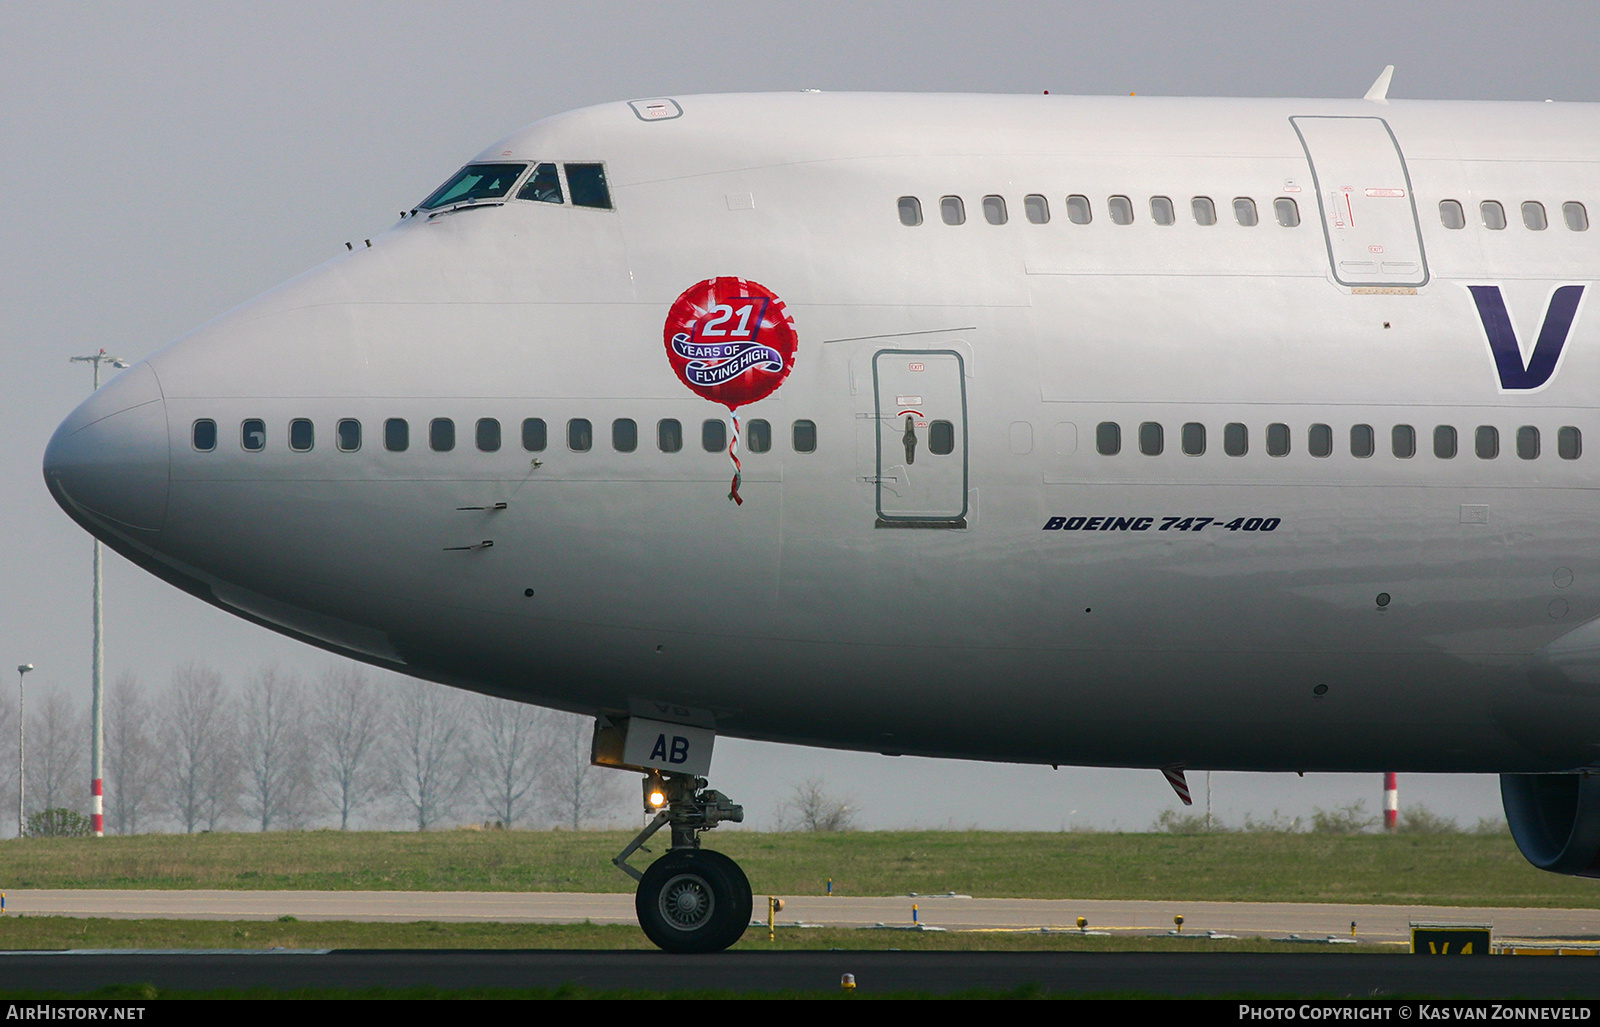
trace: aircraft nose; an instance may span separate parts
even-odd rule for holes
[[[51,438],[44,455],[43,473],[53,496],[68,514],[93,533],[100,535],[104,521],[148,532],[159,532],[165,523],[169,486],[169,450],[165,402],[157,376],[147,362],[128,369],[98,390],[64,420]]]

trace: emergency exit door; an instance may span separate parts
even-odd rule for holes
[[[1299,116],[1290,119],[1299,136],[1311,167],[1333,278],[1340,285],[1417,287],[1426,283],[1429,277],[1409,175],[1397,141],[1385,120],[1379,117]]]
[[[920,350],[882,350],[874,356],[877,434],[877,527],[966,528],[968,485],[968,450],[964,360],[956,351]]]

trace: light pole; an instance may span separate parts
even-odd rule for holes
[[[91,726],[91,817],[93,833],[96,837],[103,837],[103,621],[102,596],[102,559],[100,542],[96,537],[93,541],[93,636]],[[97,392],[100,382],[100,364],[109,362],[114,368],[121,369],[130,366],[122,359],[108,355],[103,348],[94,354],[69,358],[70,362],[87,362],[93,367],[93,389]]]
[[[25,751],[24,716],[25,674],[35,668],[32,663],[24,663],[17,666],[19,677],[19,793],[18,816],[18,838],[25,837],[24,795]]]

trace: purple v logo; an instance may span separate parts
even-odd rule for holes
[[[1525,364],[1499,286],[1467,286],[1473,297],[1493,355],[1502,389],[1508,391],[1537,389],[1548,382],[1555,370],[1572,326],[1584,289],[1580,284],[1557,287],[1551,298],[1532,353]]]

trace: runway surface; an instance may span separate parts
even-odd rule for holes
[[[1411,921],[1490,923],[1496,939],[1600,940],[1600,910],[1329,904],[1003,899],[925,896],[909,897],[786,896],[779,922],[855,928],[910,925],[914,903],[920,923],[952,930],[1074,929],[1079,915],[1087,918],[1091,929],[1143,934],[1172,931],[1176,914],[1184,916],[1183,933],[1215,932],[1248,937],[1350,938],[1353,920],[1357,940],[1370,943],[1406,943]],[[235,920],[272,919],[289,914],[303,920],[404,921],[455,921],[636,923],[631,894],[446,892],[69,890],[17,890],[6,893],[8,913],[89,917]],[[764,917],[765,897],[757,896],[757,913]]]
[[[804,952],[739,952],[705,956],[673,956],[658,952],[350,951],[327,953],[103,953],[0,955],[0,990],[83,991],[111,984],[150,983],[162,989],[186,990],[411,987],[476,988],[552,988],[568,983],[594,989],[837,993],[842,973],[854,974],[859,994],[1001,992],[1032,986],[1047,994],[1217,997],[1368,998],[1590,998],[1599,993],[1596,959],[1569,957],[1423,957],[1349,954],[1293,955],[1119,953]]]

